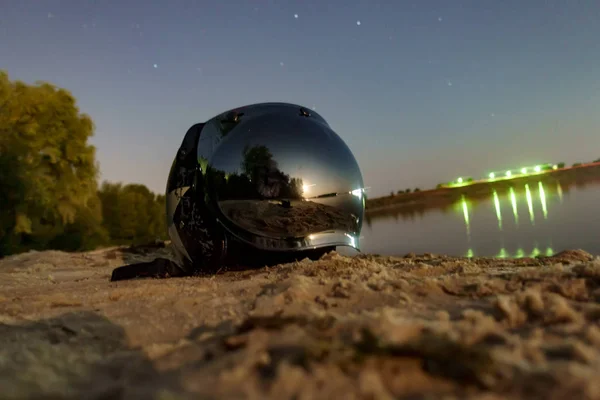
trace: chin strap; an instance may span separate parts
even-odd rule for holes
[[[136,263],[115,268],[112,272],[110,281],[116,281],[140,278],[163,278],[187,276],[191,274],[173,261],[165,258],[158,258],[149,262]]]

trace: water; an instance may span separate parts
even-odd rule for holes
[[[362,252],[390,255],[403,255],[407,253],[433,253],[460,256],[513,257],[534,257],[538,255],[551,255],[566,249],[581,249],[600,256],[600,178],[586,182],[541,182],[517,183],[510,188],[492,189],[484,196],[464,196],[459,200],[441,207],[418,207],[406,206],[366,216],[361,242]]]

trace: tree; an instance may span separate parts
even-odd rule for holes
[[[0,183],[0,256],[30,248],[45,249],[55,237],[64,233],[66,229],[78,229],[89,223],[98,223],[101,216],[97,213],[84,213],[97,199],[97,183],[96,178],[98,170],[95,160],[95,148],[87,142],[93,134],[94,126],[90,117],[80,113],[75,100],[71,93],[48,83],[29,85],[19,81],[10,82],[7,72],[0,72]]]
[[[563,162],[561,162],[557,164],[557,167],[562,169],[563,168],[565,167],[565,163]]]
[[[103,225],[109,234],[111,241],[115,244],[141,244],[166,238],[165,196],[152,193],[146,186],[138,184],[129,184],[124,186],[120,183],[112,183],[104,182],[99,192],[99,196],[102,205]]]

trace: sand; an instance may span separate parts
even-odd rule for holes
[[[214,276],[108,282],[113,267],[168,254],[168,248],[154,250],[147,254],[115,248],[86,253],[32,252],[0,260],[0,392],[3,399],[45,398],[210,399],[391,399],[395,398],[548,399],[600,398],[600,259],[582,251],[567,251],[553,257],[514,260],[454,258],[427,254],[398,257],[359,256],[345,257],[333,252],[316,261],[306,261],[247,271],[231,271]]]

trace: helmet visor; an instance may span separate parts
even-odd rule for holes
[[[217,117],[206,124],[199,145],[199,159],[205,175],[208,202],[224,227],[237,238],[258,248],[274,250],[300,250],[328,246],[347,245],[358,249],[364,211],[363,179],[359,167],[349,148],[319,115],[295,105],[268,103],[244,107]]]

